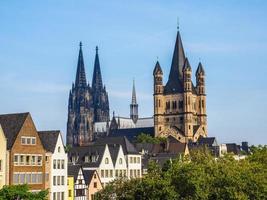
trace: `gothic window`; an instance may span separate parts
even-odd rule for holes
[[[182,109],[183,107],[183,101],[179,101],[179,109]]]
[[[180,122],[183,122],[183,117],[180,117]]]
[[[159,98],[158,103],[158,107],[162,106],[161,105],[160,106],[161,102]]]
[[[177,108],[177,103],[178,102],[174,101],[172,103],[172,107],[175,111]]]
[[[170,108],[170,102],[168,102],[170,101],[166,102],[166,110],[169,110]]]

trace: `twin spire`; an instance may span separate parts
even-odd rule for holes
[[[79,47],[80,45],[78,60],[76,76],[75,85],[77,87],[85,87],[87,86],[86,75],[85,71],[83,55],[82,46],[82,42],[80,42]],[[94,66],[93,76],[92,85],[93,89],[101,89],[103,86],[102,82],[102,78],[101,74],[100,65],[98,53],[98,46],[96,46],[96,52]]]

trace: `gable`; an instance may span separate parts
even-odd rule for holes
[[[103,154],[102,159],[100,163],[100,167],[103,168],[109,167],[107,168],[113,168],[113,163],[110,153],[108,146],[109,145],[105,145],[105,149]],[[106,162],[107,161],[109,162]]]
[[[17,150],[21,151],[19,152],[22,153],[27,152],[27,153],[32,150],[36,153],[44,153],[44,148],[40,139],[33,121],[30,115],[31,114],[29,114],[23,124],[19,132],[16,137],[14,142],[11,148],[13,149],[11,150],[18,148]],[[35,138],[36,140],[36,144],[34,145],[22,145],[21,142],[21,138],[24,137],[28,137]],[[23,148],[20,147],[23,146]]]

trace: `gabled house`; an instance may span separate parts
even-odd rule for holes
[[[96,170],[83,170],[83,171],[85,182],[87,186],[87,199],[90,200],[94,200],[94,194],[103,189],[102,184],[100,180],[100,178]]]
[[[46,170],[49,176],[48,180],[50,180],[49,183],[49,196],[51,200],[63,200],[67,199],[67,164],[68,160],[67,158],[67,154],[65,151],[62,136],[59,130],[54,130],[56,131],[39,131],[38,133],[44,147],[46,151],[46,161],[47,163]]]
[[[69,166],[68,167],[68,176],[72,176],[74,179],[74,200],[87,200],[88,193],[83,171],[82,167],[79,165],[71,165]]]
[[[121,177],[132,178],[136,178],[141,177],[141,156],[132,144],[128,140],[126,137],[111,137],[107,138],[100,139],[95,143],[88,146],[72,147],[68,155],[69,157],[69,165],[82,165],[84,171],[89,170],[96,170],[100,177],[101,182],[104,186],[111,181],[117,178]]]
[[[12,185],[19,184],[28,184],[31,191],[38,191],[46,189],[45,160],[46,152],[43,146],[36,129],[33,121],[31,117],[30,113],[17,113],[15,114],[10,114],[0,115],[0,123],[2,127],[5,137],[7,140],[7,150],[8,154],[7,161],[7,180],[6,184]]]
[[[6,186],[7,172],[7,141],[2,128],[0,123],[0,190],[5,184]]]

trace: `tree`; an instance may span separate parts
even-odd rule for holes
[[[166,138],[160,137],[153,137],[148,134],[142,133],[138,135],[137,138],[136,142],[139,143],[145,143],[158,144],[162,142],[166,142]]]
[[[45,200],[47,199],[48,191],[46,190],[41,191],[37,193],[31,193],[29,190],[29,189],[28,185],[24,184],[26,185],[18,185],[4,186],[0,191],[0,199],[3,200]]]

